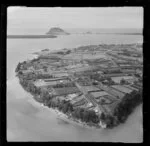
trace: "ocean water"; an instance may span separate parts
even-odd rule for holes
[[[61,28],[65,31],[71,33],[84,33],[89,31],[93,33],[142,33],[143,30],[142,29],[134,28]],[[22,34],[20,35],[25,34],[23,35],[28,34],[35,34],[39,35],[44,34],[47,32],[48,32],[48,28],[24,28],[24,30],[21,26],[17,27],[10,28],[8,24],[7,33],[8,34]]]
[[[18,80],[15,76],[15,68],[19,61],[20,62],[29,59],[33,57],[32,53],[39,51],[46,48],[53,50],[64,48],[72,48],[77,47],[83,45],[107,43],[107,44],[116,43],[136,43],[144,41],[142,35],[96,35],[92,34],[87,35],[73,34],[75,35],[62,36],[52,39],[51,38],[47,39],[7,39],[7,140],[10,141],[94,141],[101,142],[105,141],[110,142],[142,142],[143,138],[142,119],[142,106],[137,107],[131,116],[130,116],[125,124],[122,124],[115,128],[110,130],[96,130],[88,129],[75,125],[65,123],[59,119],[57,119],[57,115],[52,111],[41,106],[34,101],[29,93],[26,93],[19,84]]]

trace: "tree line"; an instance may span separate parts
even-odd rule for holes
[[[108,128],[112,128],[117,125],[121,123],[124,123],[127,119],[129,115],[133,112],[134,108],[140,104],[141,102],[142,104],[142,92],[141,90],[139,91],[133,91],[129,94],[126,94],[121,101],[115,108],[113,114],[114,115],[109,115],[102,113],[100,117],[101,120],[105,123],[106,123]]]
[[[39,87],[37,87],[33,84],[33,80],[37,78],[37,75],[33,74],[24,75],[20,73],[18,77],[19,77],[20,84],[21,84],[26,91],[31,93],[34,96],[38,96],[40,97],[40,101],[46,105],[47,106],[52,108],[56,108],[62,112],[68,115],[70,115],[74,118],[76,119],[80,119],[82,121],[87,123],[91,123],[98,124],[100,120],[106,123],[107,127],[110,128],[111,128],[119,124],[120,123],[124,123],[128,117],[137,105],[139,105],[142,101],[142,90],[136,91],[131,92],[130,94],[126,94],[121,101],[115,108],[113,114],[108,114],[102,113],[100,116],[96,114],[93,110],[89,110],[85,108],[74,108],[72,104],[68,101],[64,100],[58,100],[51,95],[47,89],[43,89]],[[69,86],[72,84],[68,84]]]

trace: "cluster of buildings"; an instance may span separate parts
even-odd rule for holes
[[[53,95],[56,99],[70,101],[74,108],[85,108],[89,110],[93,110],[99,114],[103,112],[112,113],[115,107],[127,93],[130,93],[135,90],[136,91],[142,89],[142,82],[139,81],[139,78],[142,78],[142,65],[138,65],[136,61],[134,64],[135,59],[128,59],[127,57],[119,56],[120,50],[118,50],[118,54],[116,50],[107,51],[103,45],[103,56],[106,52],[106,57],[94,58],[93,54],[89,57],[88,49],[83,49],[85,53],[84,56],[88,55],[86,59],[82,58],[75,60],[74,57],[69,54],[69,60],[65,55],[65,59],[62,58],[60,59],[53,57],[44,58],[43,55],[40,59],[38,65],[41,64],[41,68],[36,69],[32,67],[25,71],[29,72],[32,71],[38,74],[48,74],[53,76],[49,78],[37,79],[33,84],[38,87],[45,88],[49,91],[49,94]],[[105,79],[102,81],[98,80],[94,79],[94,80],[90,78],[90,75],[97,73],[99,77]],[[73,54],[78,53],[82,53],[82,47],[79,51],[73,51]],[[96,46],[92,46],[94,51],[94,47],[95,47],[96,54],[100,53],[96,47]],[[42,63],[45,67],[46,65],[46,70],[42,67]],[[135,76],[137,73],[139,77]],[[136,54],[136,52],[133,53]],[[136,55],[133,56],[136,57]]]

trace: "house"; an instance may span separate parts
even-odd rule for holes
[[[73,104],[79,101],[85,97],[82,95],[81,96],[77,96],[73,98],[70,102]]]
[[[101,128],[106,128],[108,126],[106,124],[101,121],[100,120],[99,126],[103,127]]]
[[[98,107],[95,107],[93,110],[96,112],[94,113],[99,113],[99,111]]]
[[[58,81],[56,80],[50,80],[50,81],[47,79],[39,79],[35,81],[34,84],[34,85],[38,87],[47,86],[53,86],[58,84],[61,83],[59,79]]]
[[[68,100],[71,100],[78,96],[78,94],[74,93],[70,94],[68,94],[67,97]]]
[[[89,108],[93,107],[93,104],[90,102],[89,101],[86,107]]]
[[[115,100],[111,99],[111,97],[107,95],[105,95],[103,96],[98,99],[97,98],[97,102],[101,105],[108,104],[110,104]]]
[[[82,99],[78,101],[73,104],[74,107],[85,106],[82,108],[85,108],[87,103],[89,102],[84,98],[82,98]]]
[[[111,79],[116,83],[121,83],[119,82],[123,79],[130,83],[131,83],[135,80],[133,76],[127,76],[123,75],[125,76],[121,76],[111,77]]]
[[[61,100],[65,100],[67,99],[63,96],[56,96],[55,98],[58,100],[63,101]]]

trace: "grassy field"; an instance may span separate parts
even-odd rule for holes
[[[120,91],[125,93],[129,93],[133,91],[132,90],[123,86],[119,85],[113,85],[112,87]]]

